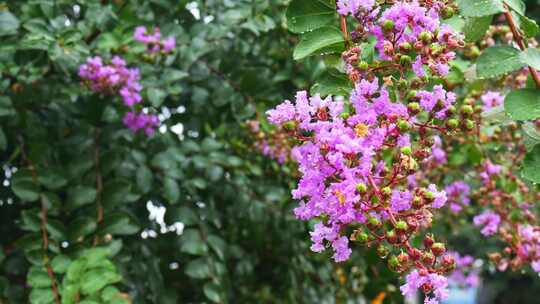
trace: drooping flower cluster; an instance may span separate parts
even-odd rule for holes
[[[298,164],[302,177],[292,194],[301,204],[293,211],[300,220],[320,219],[311,235],[313,251],[320,252],[330,247],[336,262],[347,260],[352,252],[348,240],[356,241],[375,248],[380,257],[388,259],[389,268],[400,273],[411,271],[401,291],[408,296],[420,289],[426,294],[426,303],[436,303],[447,296],[447,280],[442,275],[455,267],[454,257],[445,254],[445,245],[426,235],[422,248],[414,248],[409,240],[431,225],[433,210],[443,207],[447,201],[447,194],[432,183],[419,184],[422,168],[447,160],[440,135],[449,135],[458,130],[468,132],[474,130],[474,122],[469,119],[473,110],[468,107],[460,110],[461,119],[456,119],[456,95],[448,91],[441,85],[431,86],[423,78],[409,79],[408,74],[441,76],[448,72],[448,64],[455,56],[453,50],[462,45],[461,37],[448,27],[440,24],[439,13],[449,7],[445,1],[435,1],[437,5],[428,8],[415,2],[395,2],[384,11],[371,0],[342,0],[337,3],[338,12],[344,16],[354,16],[360,23],[351,36],[354,42],[360,42],[370,36],[376,39],[377,60],[368,63],[359,46],[353,44],[343,55],[349,77],[355,84],[348,100],[310,96],[305,92],[298,92],[294,102],[286,101],[266,113],[270,122],[288,131],[290,137],[301,143],[292,149],[292,157]],[[354,232],[348,238],[347,229],[353,226]]]
[[[462,212],[463,208],[470,205],[470,188],[468,184],[463,181],[457,181],[452,183],[445,187],[445,192],[447,193],[448,199],[449,207],[452,212],[457,213]]]
[[[154,54],[160,53],[165,54],[172,52],[176,46],[176,39],[172,36],[162,40],[161,30],[157,27],[153,28],[152,32],[148,32],[147,27],[143,26],[138,26],[135,30],[133,38],[137,41],[141,42],[147,45],[147,49],[149,53]]]
[[[141,130],[148,136],[153,135],[159,124],[157,115],[144,113],[137,109],[137,105],[141,104],[143,100],[141,93],[143,87],[140,83],[140,73],[138,68],[128,68],[126,62],[118,56],[114,56],[109,64],[106,64],[101,57],[97,56],[88,58],[86,63],[82,64],[79,68],[79,76],[83,79],[83,83],[94,92],[106,95],[119,95],[123,103],[128,109],[123,119],[124,125],[134,132]]]
[[[454,252],[453,255],[456,262],[456,268],[449,277],[450,285],[454,285],[463,288],[474,288],[479,286],[480,282],[480,268],[476,265],[474,257],[467,255],[461,255],[457,252]]]
[[[280,128],[266,132],[262,130],[259,121],[255,120],[251,120],[246,122],[250,132],[254,138],[254,148],[261,152],[264,155],[282,164],[290,160],[291,144],[287,135],[286,131]]]
[[[128,68],[125,61],[118,56],[113,57],[110,64],[105,64],[100,56],[87,58],[87,62],[79,67],[79,75],[87,86],[93,91],[97,93],[102,93],[107,95],[118,94],[120,95],[125,106],[131,107],[143,100],[140,94],[143,86],[139,83],[140,77],[140,73],[138,69],[134,68]]]

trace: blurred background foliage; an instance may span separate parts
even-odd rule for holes
[[[398,279],[388,271],[372,251],[356,249],[349,263],[333,264],[327,255],[311,253],[308,237],[309,225],[293,219],[290,191],[294,186],[295,166],[281,165],[260,155],[252,146],[253,139],[244,122],[294,94],[298,88],[309,88],[324,71],[324,63],[313,57],[298,64],[291,59],[297,37],[289,34],[284,21],[288,0],[78,0],[15,0],[0,2],[0,154],[4,175],[0,198],[0,303],[359,303],[363,300],[399,304]],[[120,122],[124,112],[119,100],[90,93],[82,87],[76,70],[89,56],[121,55],[142,73],[143,95],[150,111],[160,114],[161,130],[150,139],[127,131]],[[132,40],[133,29],[138,25],[159,26],[164,36],[175,36],[179,45],[172,55],[159,59],[146,56],[144,47]],[[468,249],[477,239],[462,241]]]

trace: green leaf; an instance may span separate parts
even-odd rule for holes
[[[9,11],[3,10],[1,11],[0,12],[0,36],[2,36],[16,34],[18,28],[19,28],[20,24],[18,19],[12,14]]]
[[[42,185],[51,190],[56,190],[61,188],[67,184],[67,180],[66,178],[62,176],[62,172],[60,170],[56,169],[47,169],[45,170],[40,170],[38,178],[39,181]]]
[[[146,166],[142,166],[138,168],[136,176],[137,184],[138,188],[140,189],[142,193],[147,193],[151,190],[153,182],[153,178],[152,171]]]
[[[503,4],[501,0],[458,0],[457,2],[460,9],[460,14],[465,17],[477,17],[488,16],[503,12],[505,10]]]
[[[197,229],[186,229],[181,236],[182,244],[180,251],[194,255],[202,255],[208,253],[208,247],[206,243],[202,239],[200,233]]]
[[[79,259],[74,261],[74,262],[70,264],[67,270],[65,278],[65,282],[79,282],[86,268],[87,263],[86,259]]]
[[[5,151],[7,148],[7,139],[5,134],[2,127],[1,129],[0,127],[0,151]]]
[[[336,17],[335,2],[328,0],[293,0],[289,6],[286,13],[288,29],[295,33],[301,33],[311,31],[336,21]]]
[[[505,99],[505,110],[511,119],[516,120],[532,120],[536,119],[540,117],[540,91],[535,89],[522,89],[513,91],[508,94]]]
[[[92,217],[87,217],[83,216],[77,218],[70,224],[68,229],[69,239],[73,241],[76,241],[83,237],[84,237],[92,233],[96,230],[97,226],[96,220]]]
[[[520,16],[520,27],[524,34],[527,38],[534,38],[539,33],[540,29],[538,25],[535,20],[533,20],[525,16]]]
[[[294,50],[293,57],[296,60],[300,60],[313,55],[320,55],[337,52],[340,52],[344,50],[344,39],[340,30],[334,27],[326,26],[307,33],[302,36],[299,43]]]
[[[524,64],[521,59],[521,53],[519,50],[509,46],[494,46],[486,49],[478,59],[476,68],[478,77],[485,78],[490,78],[509,73],[522,68]]]
[[[140,229],[140,228],[135,219],[130,216],[129,214],[121,212],[116,212],[118,213],[113,213],[106,216],[102,224],[102,228],[100,230],[101,234],[126,235],[131,235],[137,233]]]
[[[33,266],[35,267],[31,267],[29,271],[27,276],[27,280],[28,284],[34,288],[43,288],[50,287],[52,284],[51,280],[46,270],[41,267],[37,267]]]
[[[0,117],[9,116],[11,116],[15,114],[14,108],[13,107],[12,102],[10,98],[6,96],[0,96]]]
[[[166,177],[163,182],[164,197],[166,198],[169,204],[173,204],[177,203],[180,197],[180,191],[179,187],[177,183],[174,179]]]
[[[207,278],[209,277],[211,273],[209,265],[206,263],[204,258],[201,258],[191,261],[186,265],[185,272],[189,277],[197,279],[202,279]]]
[[[218,285],[214,283],[209,282],[204,285],[203,290],[204,293],[207,298],[211,301],[215,303],[220,303],[222,302],[222,298],[220,294],[219,286]]]
[[[70,210],[73,210],[96,201],[97,192],[94,187],[86,186],[79,186],[81,185],[75,187],[68,190],[68,205]]]
[[[465,41],[468,42],[475,42],[484,36],[487,31],[491,25],[493,16],[489,15],[487,16],[466,18],[464,27]]]
[[[82,276],[81,283],[81,293],[86,295],[90,295],[94,294],[106,286],[113,283],[119,282],[121,279],[120,275],[114,272],[101,269],[95,269],[89,271]]]
[[[154,107],[159,107],[163,103],[164,99],[167,96],[166,92],[161,89],[157,88],[150,88],[147,90],[148,98],[149,100]]]
[[[68,256],[64,255],[57,255],[57,256],[53,258],[51,262],[51,266],[54,272],[57,273],[61,274],[67,272],[68,269],[72,261],[71,260]]]
[[[19,170],[13,177],[11,181],[11,188],[15,195],[24,201],[31,202],[35,201],[39,199],[39,188],[34,182],[32,176],[30,172],[25,170]]]
[[[193,212],[190,208],[186,207],[173,207],[168,209],[165,215],[165,219],[168,224],[172,224],[178,222],[182,222],[186,226],[196,225],[198,222],[198,218],[195,212]]]
[[[29,300],[31,304],[46,304],[53,303],[55,298],[51,288],[33,288],[29,296]]]
[[[525,158],[523,162],[522,169],[522,176],[527,179],[534,183],[540,183],[540,145],[536,145],[533,150],[528,153]]]
[[[351,84],[348,78],[344,75],[334,75],[331,73],[325,73],[317,83],[312,87],[310,91],[312,95],[319,94],[324,97],[329,95],[338,96],[348,96],[352,88]]]
[[[225,256],[224,251],[225,251],[226,243],[223,239],[216,235],[212,235],[208,236],[207,241],[209,245],[216,253],[219,258],[223,260]]]
[[[504,0],[504,3],[508,5],[510,8],[516,12],[521,15],[524,15],[526,7],[522,0]]]
[[[527,49],[521,53],[521,59],[523,63],[532,67],[537,70],[540,70],[540,50],[533,48],[529,48]]]

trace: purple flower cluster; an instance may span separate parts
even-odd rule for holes
[[[141,42],[147,45],[149,53],[153,54],[157,53],[161,53],[166,54],[172,52],[176,46],[176,41],[175,37],[169,37],[162,41],[162,36],[159,28],[155,27],[152,32],[148,32],[147,28],[144,26],[138,26],[135,30],[133,38],[137,41]]]
[[[83,80],[84,84],[94,92],[109,95],[118,94],[121,98],[124,105],[130,109],[123,120],[125,126],[134,131],[143,130],[149,136],[153,135],[159,123],[157,116],[149,114],[138,113],[132,108],[143,101],[140,93],[143,87],[139,82],[140,78],[139,70],[135,68],[128,68],[125,61],[121,58],[117,56],[113,57],[110,64],[105,64],[100,56],[88,58],[86,63],[79,66],[79,75]]]
[[[449,277],[450,284],[465,288],[471,288],[478,287],[480,283],[480,269],[474,265],[475,261],[473,257],[469,255],[461,255],[457,252],[454,252],[453,255],[456,262],[456,268]]]
[[[486,111],[493,108],[497,107],[503,104],[504,100],[504,96],[502,95],[498,92],[489,91],[480,97],[483,103],[483,110]]]
[[[518,257],[522,260],[527,260],[531,261],[531,267],[535,272],[540,273],[540,227],[529,225],[520,225],[518,231],[518,238],[519,242],[517,247],[517,251]]]
[[[493,164],[489,159],[482,164],[483,171],[480,173],[480,177],[485,185],[489,184],[491,182],[491,178],[496,176],[501,173],[502,169],[502,166],[500,165]]]
[[[462,211],[465,206],[469,206],[470,202],[470,188],[468,184],[463,181],[456,181],[445,187],[445,190],[447,194],[448,198],[449,207],[452,212],[457,214]]]
[[[87,86],[94,92],[108,94],[114,94],[118,93],[127,107],[131,107],[137,103],[141,103],[142,99],[140,93],[142,87],[139,82],[140,76],[139,70],[135,68],[127,68],[126,63],[123,59],[117,56],[113,57],[110,64],[104,64],[101,57],[97,56],[88,58],[87,62],[79,67],[79,75],[84,81]]]
[[[418,270],[414,270],[406,276],[406,284],[400,287],[400,289],[403,295],[409,298],[413,298],[416,294],[416,293],[419,288],[425,292],[431,292],[432,296],[425,297],[424,304],[434,304],[439,303],[439,301],[447,298],[449,294],[448,287],[448,282],[446,278],[438,274],[432,273],[426,273]]]
[[[473,221],[475,226],[480,227],[478,226],[483,226],[481,233],[485,236],[490,236],[496,233],[500,224],[501,220],[500,216],[496,213],[490,210],[486,210],[481,214],[474,217]]]

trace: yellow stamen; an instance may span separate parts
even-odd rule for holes
[[[338,198],[339,203],[342,205],[345,203],[345,198],[343,194],[338,190],[335,190],[334,193]]]
[[[368,130],[368,126],[362,123],[360,123],[356,125],[354,129],[355,131],[356,136],[360,138],[364,137],[367,135],[369,128]]]

